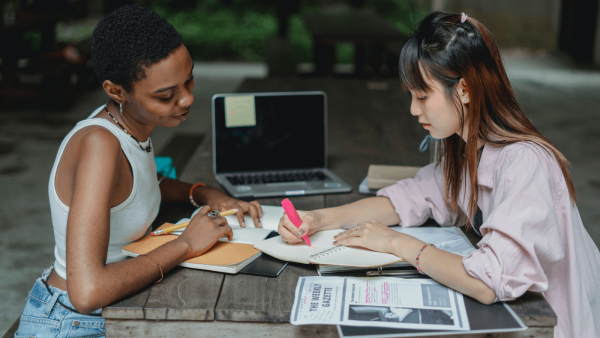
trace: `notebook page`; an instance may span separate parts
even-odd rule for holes
[[[375,267],[390,264],[404,260],[397,256],[387,253],[376,252],[364,249],[347,247],[342,248],[344,249],[333,250],[329,252],[325,252],[320,255],[314,257],[309,261],[316,264],[336,265],[358,267]]]
[[[272,231],[267,229],[253,228],[233,228],[233,236],[231,242],[225,237],[220,238],[219,241],[235,243],[251,244],[255,244],[265,239]],[[170,233],[176,235],[181,235],[181,234],[185,228],[183,228]]]
[[[284,209],[280,206],[276,206],[262,205],[263,216],[260,220],[263,227],[263,229],[269,229],[275,231],[277,231],[280,220],[284,213]],[[238,219],[236,215],[230,215],[224,217],[232,228],[236,227],[240,227]],[[255,226],[253,219],[247,213],[244,216],[245,227],[250,228],[254,228]],[[198,211],[202,208],[199,208],[192,214],[192,218]]]
[[[309,257],[320,252],[324,251],[333,247],[333,237],[344,230],[340,229],[341,230],[330,230],[318,232],[316,234],[309,236],[312,247],[310,247],[303,241],[301,244],[293,245],[288,244],[279,236],[268,239],[255,244],[255,248],[269,255],[279,259],[305,264],[309,264]]]
[[[392,227],[393,230],[407,234],[425,242],[434,244],[439,249],[452,253],[464,256],[476,249],[471,244],[464,236],[459,228],[455,227],[421,227],[423,228],[416,227],[412,228]]]

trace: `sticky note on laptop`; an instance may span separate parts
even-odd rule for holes
[[[253,95],[245,95],[243,96],[231,96],[225,97],[225,123],[227,128],[236,127],[247,127],[256,125],[256,118],[255,101]]]

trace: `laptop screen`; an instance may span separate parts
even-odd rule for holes
[[[213,126],[216,173],[321,168],[325,168],[325,144],[326,140],[325,129],[325,95],[321,91],[295,94],[244,94],[232,96],[214,96]]]

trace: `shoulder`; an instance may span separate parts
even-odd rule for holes
[[[499,155],[496,168],[501,168],[518,167],[524,170],[539,169],[546,169],[545,171],[551,169],[558,168],[558,163],[551,150],[540,144],[534,142],[524,141],[504,146]]]
[[[497,179],[497,183],[502,183],[506,186],[515,186],[526,185],[537,189],[542,185],[555,188],[561,182],[562,174],[559,164],[551,150],[540,144],[533,142],[526,141],[524,142],[518,142],[505,146],[499,154],[495,169],[495,175]]]
[[[116,152],[120,151],[121,147],[119,139],[110,131],[106,128],[99,125],[91,125],[86,127],[85,127],[78,131],[73,135],[72,140],[84,151],[92,151],[96,149],[104,150],[110,152]]]
[[[73,147],[71,156],[76,156],[80,165],[88,164],[101,167],[112,166],[118,164],[121,153],[121,145],[119,139],[110,131],[106,128],[99,125],[92,125],[83,128],[75,133],[72,138]]]

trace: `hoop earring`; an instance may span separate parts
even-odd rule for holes
[[[121,102],[119,103],[120,109],[120,114],[122,118],[123,116],[123,103]]]

